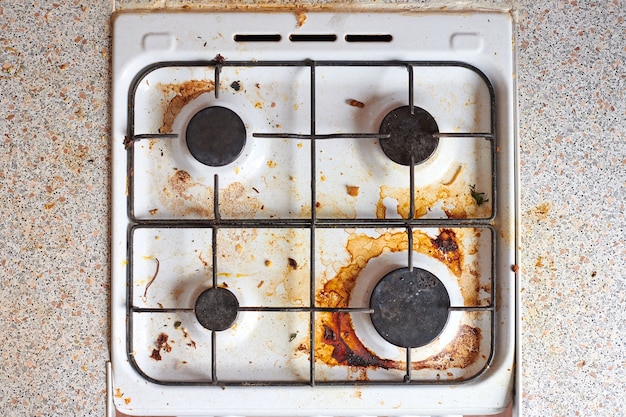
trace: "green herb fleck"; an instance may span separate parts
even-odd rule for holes
[[[176,321],[174,324],[174,328],[177,329],[180,327],[182,323],[180,322],[182,321]]]
[[[477,205],[480,206],[484,203],[488,202],[489,200],[490,199],[485,199],[485,193],[483,192],[476,192],[475,187],[475,185],[470,185],[470,190],[472,198],[476,201]]]

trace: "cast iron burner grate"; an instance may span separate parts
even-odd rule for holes
[[[228,381],[218,377],[217,366],[216,333],[230,327],[236,321],[238,313],[244,311],[261,312],[308,313],[310,317],[309,358],[315,358],[315,345],[320,342],[316,335],[316,314],[329,313],[370,314],[376,321],[376,307],[321,308],[315,305],[316,228],[402,228],[406,230],[409,249],[413,246],[413,230],[418,227],[461,228],[479,228],[491,235],[491,258],[490,271],[483,271],[493,277],[496,257],[495,230],[492,224],[497,206],[496,173],[496,126],[495,91],[489,79],[477,68],[462,62],[412,61],[227,61],[217,59],[208,61],[160,62],[149,65],[134,77],[128,95],[128,130],[124,144],[127,150],[128,191],[127,196],[128,216],[132,223],[128,229],[127,264],[127,320],[126,324],[127,356],[130,363],[145,379],[157,384],[177,386],[194,385],[244,386],[257,385],[297,386],[374,384],[378,385],[421,384],[457,384],[464,381],[411,380],[411,367],[407,366],[405,376],[399,380],[371,381],[350,380],[340,381],[324,381],[316,377],[315,360],[309,360],[309,377],[307,381]],[[432,137],[424,147],[425,151],[409,152],[408,158],[398,157],[398,163],[409,166],[409,217],[400,219],[319,219],[314,208],[309,219],[222,219],[220,213],[219,176],[214,175],[214,219],[184,219],[178,220],[137,218],[134,211],[135,193],[134,177],[135,163],[135,142],[146,139],[169,140],[178,138],[178,134],[135,134],[135,106],[137,90],[144,77],[155,70],[166,67],[201,67],[214,68],[215,98],[219,99],[220,72],[223,66],[238,67],[308,67],[310,71],[310,134],[252,132],[254,138],[309,140],[310,146],[311,206],[315,207],[317,199],[316,162],[316,141],[327,139],[366,139],[387,140],[394,135],[393,129],[388,133],[337,133],[321,134],[316,131],[316,67],[405,67],[408,75],[407,109],[414,109],[409,118],[415,117],[424,127],[420,137]],[[309,307],[241,306],[234,296],[219,289],[217,273],[217,230],[226,229],[258,228],[277,228],[308,229],[310,234],[309,287]],[[134,305],[134,252],[133,235],[137,230],[156,227],[174,228],[210,228],[212,235],[212,275],[208,289],[199,296],[194,307],[171,307],[147,308]],[[491,217],[476,219],[414,219],[415,183],[414,166],[434,151],[436,140],[444,138],[482,138],[490,143],[492,170],[492,183],[491,196],[493,208]],[[211,332],[212,341],[210,366],[211,378],[200,381],[155,379],[145,374],[137,364],[134,354],[133,318],[139,314],[167,314],[173,312],[195,312],[197,320]],[[429,120],[413,103],[413,71],[415,67],[461,67],[475,72],[486,84],[490,97],[490,132],[437,133],[436,124]],[[489,306],[446,306],[445,298],[438,301],[436,324],[424,332],[429,336],[391,339],[397,344],[405,347],[407,365],[411,363],[411,346],[420,345],[437,332],[443,321],[443,316],[455,311],[475,311],[489,314],[492,353],[483,370],[487,369],[495,353],[495,327],[496,295],[495,280],[491,279]],[[407,270],[414,271],[413,250],[407,250]],[[375,292],[374,299],[387,297],[386,282]],[[210,163],[220,164],[235,158],[239,151],[235,150],[219,161]],[[223,318],[213,317],[216,305],[222,304]],[[240,145],[245,138],[237,127],[238,137],[232,141]],[[198,126],[200,131],[205,129],[203,120]]]

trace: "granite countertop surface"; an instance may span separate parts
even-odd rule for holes
[[[105,1],[26,1],[0,0],[0,241],[0,336],[0,416],[104,416],[106,395],[105,364],[109,357],[109,233],[110,137],[109,133],[110,47],[110,21],[115,8],[198,6],[199,2],[131,0]],[[517,20],[519,123],[521,190],[521,305],[522,375],[521,410],[524,416],[622,416],[626,407],[626,232],[625,208],[626,194],[626,7],[623,1],[472,1],[399,1],[341,2],[348,7],[439,8],[512,7]],[[286,7],[295,3],[277,0],[268,3]],[[255,2],[237,1],[238,6],[255,6]],[[223,7],[230,2],[215,1],[210,4]]]

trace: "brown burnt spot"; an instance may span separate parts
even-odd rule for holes
[[[202,94],[211,92],[215,90],[215,83],[211,80],[190,80],[179,84],[160,84],[160,90],[166,95],[166,99],[169,100],[165,109],[163,117],[163,122],[159,133],[171,133],[173,124],[176,117],[185,105]]]
[[[441,229],[439,234],[435,239],[431,239],[432,245],[436,250],[429,253],[434,257],[446,264],[457,277],[460,277],[462,272],[462,255],[459,250],[459,246],[455,232],[449,229]]]
[[[171,178],[170,176],[169,185],[173,191],[179,194],[185,193],[192,184],[192,178],[190,174],[186,171],[182,170],[177,170]]]
[[[398,366],[394,361],[381,359],[365,347],[362,343],[356,336],[354,332],[350,316],[346,313],[324,313],[322,319],[322,333],[321,338],[325,345],[333,348],[329,351],[322,351],[322,353],[330,353],[330,364],[340,364],[354,367],[377,368],[389,369]],[[321,356],[316,353],[318,359]]]
[[[172,349],[168,342],[169,337],[166,333],[161,333],[157,338],[156,343],[155,341],[156,348],[153,349],[150,358],[158,361],[162,360],[161,353],[161,349],[165,352],[171,352]]]
[[[291,269],[296,270],[298,268],[298,264],[296,260],[290,257],[288,259],[288,264]]]
[[[482,334],[480,328],[472,327],[466,324],[461,326],[458,333],[453,341],[449,344],[439,353],[421,361],[412,363],[412,370],[428,369],[445,370],[455,368],[462,369],[474,364],[479,357],[480,346],[482,339]]]

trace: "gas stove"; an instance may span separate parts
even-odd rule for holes
[[[113,29],[112,333],[111,396],[117,410],[130,415],[437,415],[498,413],[511,402],[515,369],[516,155],[512,20],[504,13],[217,13],[191,11],[118,14]]]

